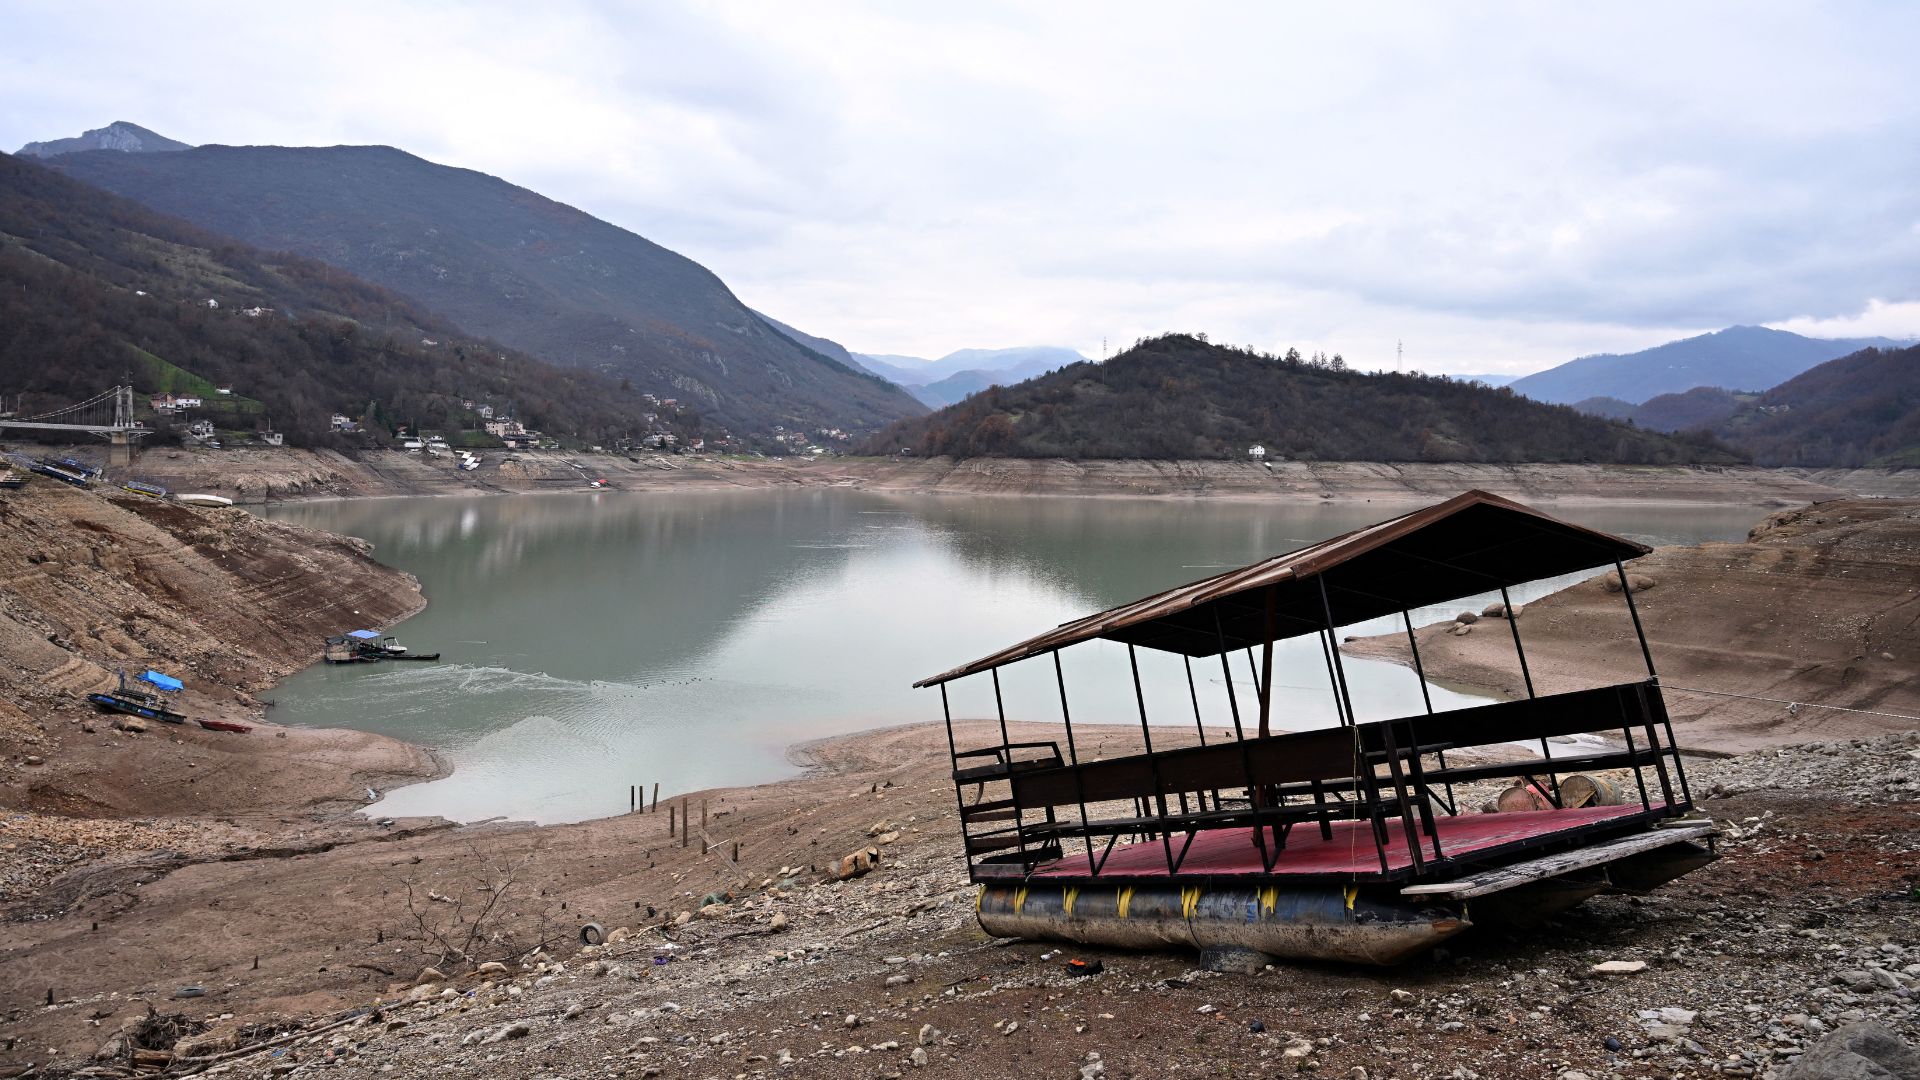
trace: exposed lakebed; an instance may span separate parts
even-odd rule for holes
[[[663,793],[772,780],[791,773],[790,746],[823,735],[940,718],[939,694],[909,684],[1070,619],[1409,510],[1408,504],[893,496],[821,489],[795,491],[636,493],[316,502],[272,508],[270,516],[371,540],[377,559],[419,576],[430,606],[396,630],[413,649],[443,653],[441,662],[312,667],[277,687],[272,718],[283,724],[369,729],[435,749],[454,765],[451,776],[386,794],[381,814],[570,821],[625,811],[630,785],[659,783]],[[1752,507],[1616,506],[1558,509],[1560,516],[1658,544],[1741,538],[1762,513]],[[1124,647],[1097,642],[1062,654],[1076,722],[1138,722]],[[1283,643],[1275,655],[1275,726],[1301,728],[1335,722],[1320,646],[1309,638]],[[1347,660],[1357,711],[1364,720],[1421,709],[1420,684],[1408,669],[1375,661]],[[1179,657],[1141,652],[1149,718],[1156,723],[1192,725],[1193,705]],[[1052,664],[1033,660],[1007,669],[1001,682],[1012,719],[1057,720]],[[1228,724],[1225,681],[1216,659],[1192,667],[1207,724]],[[992,686],[978,678],[952,686],[955,716],[992,716]],[[1244,705],[1253,692],[1245,656],[1235,656],[1233,678]],[[1477,699],[1432,686],[1435,708],[1457,707]],[[358,627],[314,627],[316,657],[321,636]]]

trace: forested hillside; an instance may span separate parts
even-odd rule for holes
[[[384,419],[452,430],[474,419],[460,407],[463,397],[510,403],[528,426],[582,442],[601,442],[638,431],[642,409],[638,394],[605,376],[553,367],[461,332],[394,293],[312,260],[265,253],[175,220],[17,157],[0,155],[0,393],[24,395],[23,413],[78,402],[131,377],[141,393],[158,392],[177,380],[230,386],[293,442],[311,442],[327,430],[332,412],[361,416],[372,402]]]
[[[495,177],[431,162],[390,147],[205,146],[171,153],[131,154],[97,150],[51,158],[52,168],[267,251],[295,251],[411,297],[420,309],[559,366],[601,372],[656,394],[690,403],[712,422],[740,434],[829,426],[866,432],[925,408],[898,387],[787,337],[742,304],[715,274],[693,261],[613,224]]]
[[[1509,462],[1513,461],[1663,463],[1735,461],[1738,456],[1705,436],[1665,436],[1473,383],[1421,375],[1364,374],[1345,369],[1339,359],[1317,362],[1213,345],[1198,337],[1177,334],[1144,341],[1104,363],[1083,362],[1014,386],[990,389],[929,416],[893,425],[867,444],[869,452],[925,455],[1151,459],[1246,458],[1251,445],[1260,444],[1272,459]]]
[[[1717,435],[1751,454],[1756,464],[1811,467],[1920,466],[1920,346],[1892,350],[1870,349],[1820,365],[1766,392],[1714,427]]]

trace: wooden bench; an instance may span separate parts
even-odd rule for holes
[[[1352,729],[1335,728],[1159,752],[1021,773],[1010,778],[1014,811],[1047,810],[1050,820],[1023,827],[1025,834],[1043,842],[1069,837],[1089,839],[1106,836],[1110,843],[1124,835],[1158,836],[1167,846],[1170,872],[1175,871],[1199,831],[1252,827],[1266,867],[1270,870],[1293,824],[1312,822],[1330,839],[1332,820],[1366,818],[1372,820],[1377,840],[1385,842],[1384,816],[1399,809],[1399,795],[1383,797],[1369,771],[1358,767],[1359,756]],[[1095,820],[1084,815],[1088,805],[1122,800],[1145,801],[1150,812]],[[1218,799],[1219,792],[1240,789],[1256,793],[1247,805],[1227,807]],[[1082,808],[1081,820],[1057,820],[1051,811],[1064,805]],[[1187,834],[1178,855],[1172,852],[1171,835]],[[1199,810],[1185,808],[1185,795],[1199,795]],[[1206,809],[1206,793],[1215,794],[1214,809]],[[1181,809],[1171,808],[1169,798],[1181,798]],[[1352,801],[1340,799],[1340,791],[1352,791]],[[1271,845],[1264,830],[1271,829]]]
[[[1389,763],[1397,757],[1413,782],[1422,787],[1513,777],[1517,778],[1623,768],[1635,769],[1643,804],[1652,805],[1637,770],[1650,765],[1656,770],[1665,803],[1676,802],[1664,756],[1672,750],[1659,737],[1666,718],[1657,689],[1649,681],[1597,688],[1362,725],[1359,734],[1371,762]],[[1540,741],[1544,756],[1476,765],[1426,768],[1421,759],[1463,749]],[[1590,751],[1565,757],[1546,756],[1545,740],[1573,735],[1616,733],[1622,737],[1626,749]]]

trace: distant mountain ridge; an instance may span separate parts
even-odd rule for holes
[[[318,148],[204,146],[172,153],[71,152],[47,160],[69,175],[251,245],[316,258],[410,297],[453,323],[562,366],[590,369],[694,407],[708,423],[742,434],[832,427],[864,432],[925,410],[919,402],[888,382],[787,335],[742,304],[716,275],[691,260],[584,212],[483,173],[440,165],[390,147],[349,146]]]
[[[1268,460],[1686,463],[1735,461],[1737,455],[1707,438],[1665,436],[1520,397],[1507,391],[1438,376],[1360,373],[1337,364],[1258,354],[1176,334],[1148,340],[1102,363],[1081,362],[1019,384],[983,392],[927,416],[893,424],[865,445],[872,453],[923,455],[1151,459],[1246,459],[1257,444]]]
[[[1912,343],[1883,338],[1817,339],[1759,326],[1739,326],[1667,343],[1634,353],[1589,355],[1508,383],[1514,392],[1548,403],[1572,404],[1588,398],[1609,397],[1636,404],[1666,393],[1681,393],[1697,387],[1721,387],[1736,390],[1759,390],[1773,387],[1821,363],[1868,348],[1902,348]]]
[[[123,121],[116,121],[104,127],[90,130],[76,137],[39,142],[28,142],[16,152],[17,156],[48,158],[63,154],[94,150],[107,150],[134,153],[170,152],[191,149],[191,145],[167,138],[138,125]]]

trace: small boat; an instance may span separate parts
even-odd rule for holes
[[[379,632],[370,630],[355,630],[339,636],[326,638],[323,659],[330,663],[378,662],[388,660],[437,661],[441,653],[413,654],[393,636],[382,636]]]
[[[327,636],[324,640],[323,661],[332,664],[367,663],[378,662],[382,657],[364,652],[360,646],[360,642],[350,635]]]
[[[126,694],[118,692],[89,694],[88,700],[104,710],[123,713],[174,724],[183,724],[186,719],[185,715],[169,709],[156,698],[149,695]]]
[[[153,691],[130,685],[124,672],[118,672],[118,687],[110,692],[88,694],[88,700],[102,709],[174,724],[183,724],[187,717],[170,706],[161,695],[180,692],[184,687],[180,681],[157,671],[149,670],[136,677],[135,681],[154,687]]]
[[[204,729],[208,730],[246,734],[252,730],[251,725],[228,721],[200,719],[196,722]]]
[[[36,461],[31,464],[32,471],[55,478],[71,485],[84,488],[88,485],[88,477],[83,473],[71,470],[61,464],[44,461]]]
[[[10,468],[0,467],[0,488],[17,488],[22,487],[26,484],[28,477],[24,474],[18,473]]]
[[[159,498],[165,498],[169,493],[167,489],[158,485],[138,480],[127,480],[122,486],[124,490]]]
[[[234,505],[233,500],[230,498],[209,494],[184,493],[175,496],[176,501],[189,505],[205,507],[230,507]]]

